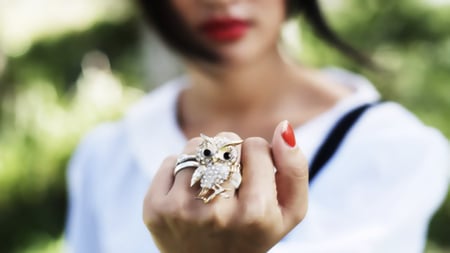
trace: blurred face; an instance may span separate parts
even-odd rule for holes
[[[280,30],[285,18],[285,0],[172,0],[175,9],[191,30],[194,35],[222,57],[227,64],[235,64],[250,63],[259,60],[263,57],[271,54],[276,53]]]

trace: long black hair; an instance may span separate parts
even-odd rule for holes
[[[214,52],[193,36],[181,18],[176,12],[172,6],[170,0],[135,0],[144,15],[156,31],[167,44],[176,51],[187,57],[205,60],[211,62],[215,62],[220,61],[220,57]],[[288,16],[294,16],[299,14],[303,15],[306,20],[312,27],[316,35],[344,54],[357,62],[371,67],[372,62],[368,57],[339,38],[327,23],[323,16],[321,9],[317,0],[287,0],[287,10]]]

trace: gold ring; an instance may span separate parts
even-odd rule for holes
[[[241,140],[233,141],[221,136],[211,137],[201,134],[202,141],[198,148],[196,157],[197,167],[191,179],[191,187],[198,183],[200,183],[201,190],[197,197],[207,203],[214,199],[216,196],[220,195],[224,197],[230,197],[229,192],[239,188],[242,181],[240,159],[240,150],[238,147],[243,141]]]

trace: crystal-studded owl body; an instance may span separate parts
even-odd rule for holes
[[[242,143],[242,141],[230,141],[229,139],[221,137],[214,137],[212,138],[201,134],[203,140],[197,151],[196,158],[199,164],[192,177],[191,182],[191,187],[200,181],[201,191],[198,196],[201,199],[206,203],[213,199],[216,196],[220,194],[225,197],[229,197],[226,193],[229,189],[230,191],[238,188],[242,180],[240,170],[240,154],[238,145]],[[233,186],[233,189],[223,187],[226,186]]]

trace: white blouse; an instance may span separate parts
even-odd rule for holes
[[[427,228],[430,218],[445,198],[450,177],[449,143],[440,132],[423,124],[413,115],[397,103],[387,102],[370,108],[351,130],[336,153],[323,169],[311,186],[308,212],[306,218],[287,236],[272,249],[270,253],[281,252],[358,252],[422,252],[426,241]],[[176,121],[176,102],[179,93],[188,82],[183,77],[161,86],[137,103],[121,121],[103,124],[87,135],[79,146],[70,163],[68,175],[70,201],[66,236],[68,252],[80,253],[148,253],[159,252],[142,221],[142,202],[155,172],[166,156],[181,152],[186,140]],[[328,132],[342,115],[361,104],[378,100],[380,95],[366,79],[337,69],[324,71],[341,84],[351,87],[354,92],[331,109],[295,130],[297,142],[310,161]]]

